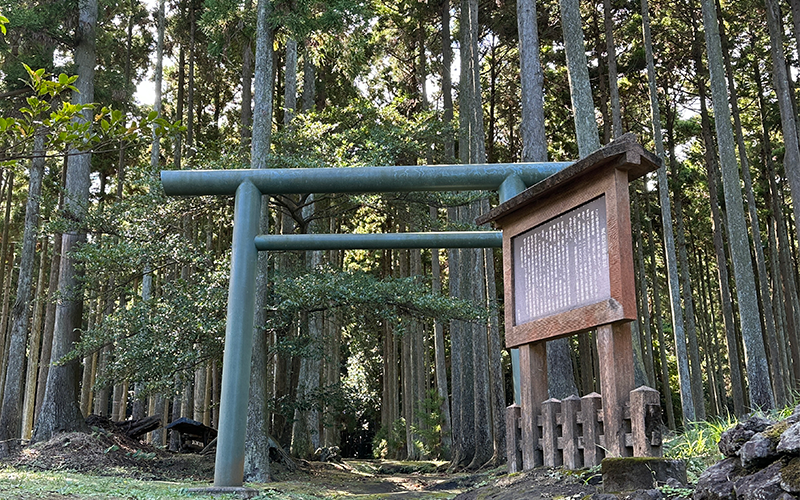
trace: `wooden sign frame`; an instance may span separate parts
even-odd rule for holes
[[[625,456],[628,452],[625,437],[624,408],[634,383],[630,322],[637,317],[634,285],[628,182],[660,167],[660,160],[637,144],[632,134],[627,134],[616,141],[530,188],[477,219],[478,224],[493,222],[503,230],[506,346],[519,348],[520,381],[520,407],[509,407],[510,420],[516,422],[514,415],[519,415],[521,434],[521,459],[524,470],[557,460],[555,456],[543,456],[543,451],[554,452],[537,446],[543,436],[536,421],[542,410],[542,403],[548,399],[546,340],[572,335],[596,327],[600,386],[603,404],[604,452],[609,456]],[[604,197],[609,292],[606,298],[519,324],[515,322],[513,239],[572,211],[599,197]],[[597,453],[596,445],[587,445],[583,455]],[[509,464],[516,460],[516,449],[509,451]],[[509,430],[516,434],[516,423]],[[512,435],[510,442],[517,442]]]
[[[568,336],[595,328],[601,325],[636,320],[636,306],[628,186],[629,182],[658,167],[660,160],[635,142],[632,135],[628,135],[532,187],[478,219],[478,223],[494,222],[503,232],[503,253],[506,347],[515,347],[528,343]],[[605,223],[608,259],[609,296],[601,300],[519,324],[516,320],[516,311],[513,240],[519,236],[600,197],[604,197],[606,217]]]

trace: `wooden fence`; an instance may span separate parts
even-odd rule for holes
[[[605,456],[607,434],[624,433],[624,456],[649,457],[658,457],[662,456],[661,441],[661,410],[659,392],[651,388],[642,386],[630,392],[630,397],[624,409],[623,429],[605,429],[602,395],[594,393],[582,397],[570,396],[563,400],[551,399],[543,402],[532,414],[536,420],[537,436],[541,436],[537,443],[523,443],[521,437],[522,413],[520,405],[509,406],[506,413],[507,435],[507,449],[509,473],[543,465],[553,467],[562,466],[568,469],[576,469],[598,465]],[[523,446],[534,446],[533,463],[523,464]]]

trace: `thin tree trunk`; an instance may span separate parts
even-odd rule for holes
[[[644,254],[644,240],[642,236],[641,215],[640,211],[641,197],[637,195],[637,200],[632,203],[634,215],[633,218],[634,225],[633,230],[634,236],[637,242],[636,249],[636,257],[635,266],[638,271],[639,303],[638,308],[642,326],[641,330],[644,334],[641,344],[645,375],[646,380],[644,383],[651,387],[656,387],[656,380],[654,368],[653,351],[653,340],[652,336],[650,312],[648,300],[648,292]],[[642,190],[647,189],[642,180]]]
[[[443,451],[441,459],[448,461],[451,457],[452,444],[451,425],[451,417],[447,376],[446,353],[443,324],[438,320],[434,318],[434,342],[435,364],[436,385],[441,404],[442,420],[441,424],[442,446]],[[432,290],[435,295],[441,294],[442,283],[441,278],[441,268],[439,260],[439,249],[431,249],[431,258]],[[430,214],[434,228],[436,227],[438,218],[437,209],[431,205]]]
[[[441,14],[442,34],[442,69],[441,73],[442,85],[443,113],[442,120],[446,126],[443,139],[444,159],[445,163],[451,163],[455,161],[455,147],[452,133],[450,131],[450,127],[454,119],[452,93],[452,81],[451,77],[452,55],[450,25],[450,0],[443,0]]]
[[[42,338],[42,325],[46,290],[44,288],[45,284],[44,279],[47,266],[48,251],[47,238],[40,239],[41,249],[37,284],[33,308],[33,320],[31,328],[31,337],[29,351],[29,361],[26,368],[25,391],[23,403],[22,426],[22,438],[27,441],[31,437],[33,425],[35,404],[35,396]]]
[[[160,117],[162,109],[162,92],[163,70],[164,34],[166,21],[165,20],[165,0],[159,0],[157,14],[157,32],[156,55],[156,61],[154,71],[154,83],[155,95],[154,100],[153,109]],[[153,170],[156,170],[160,164],[160,140],[154,131],[153,133],[151,151],[151,166]]]
[[[798,142],[797,117],[794,107],[794,94],[791,88],[783,47],[783,37],[782,16],[779,3],[774,0],[765,0],[767,23],[770,41],[770,50],[772,58],[772,69],[773,83],[778,101],[784,144],[784,152],[783,165],[792,195],[793,200],[800,200],[800,143]],[[792,203],[795,228],[800,222],[800,203]]]
[[[609,86],[613,131],[613,135],[615,139],[620,137],[624,133],[623,129],[618,84],[618,74],[616,58],[616,49],[613,34],[613,28],[614,26],[611,0],[604,0],[603,4],[604,14],[604,21],[606,44]]]
[[[789,386],[796,387],[800,378],[800,338],[797,333],[800,328],[800,303],[796,286],[794,265],[790,253],[790,246],[779,195],[779,189],[775,178],[776,174],[772,159],[772,152],[767,125],[766,108],[763,85],[761,81],[761,74],[757,60],[753,65],[755,82],[757,87],[761,127],[763,156],[767,172],[766,178],[768,182],[766,191],[769,195],[770,201],[769,205],[775,218],[774,229],[776,234],[778,259],[779,267],[773,267],[778,273],[776,278],[780,283],[783,300],[778,302],[783,305],[786,327],[786,334],[792,354],[790,358],[790,371],[792,382]]]
[[[485,266],[489,315],[488,344],[489,369],[492,433],[494,448],[493,456],[489,463],[493,465],[498,465],[506,460],[506,436],[505,415],[506,399],[504,377],[502,366],[502,345],[500,335],[498,312],[498,303],[494,262],[494,254],[491,249],[484,249],[484,266]],[[487,213],[490,208],[488,199],[482,199],[481,213]]]
[[[40,201],[45,163],[44,150],[45,132],[41,127],[36,133],[34,140],[34,155],[29,172],[29,185],[23,233],[20,266],[15,303],[12,311],[8,359],[6,370],[14,376],[5,377],[2,405],[0,412],[0,455],[6,455],[16,448],[17,439],[21,437],[21,431],[24,378],[18,375],[23,373],[25,364],[28,329],[31,311],[30,304],[32,298],[35,267],[35,251],[39,221]],[[31,359],[37,354],[32,350]]]
[[[657,173],[666,263],[667,279],[678,369],[678,377],[684,423],[696,421],[695,407],[690,382],[690,376],[680,292],[675,245],[666,166],[662,164]],[[665,162],[665,155],[659,108],[652,42],[650,31],[649,9],[647,0],[642,0],[641,5],[645,51],[647,64],[652,126],[657,155]]]
[[[676,234],[676,241],[679,262],[685,320],[685,330],[688,343],[688,354],[690,365],[690,378],[695,417],[699,420],[705,420],[705,406],[703,386],[701,358],[698,345],[692,282],[690,276],[690,269],[687,251],[681,194],[677,186],[674,186],[673,196],[677,229]],[[674,178],[680,178],[677,161],[675,155],[674,128],[675,111],[668,108],[667,112],[669,155],[670,169]]]
[[[748,390],[752,407],[766,410],[775,407],[775,400],[771,385],[758,307],[758,300],[747,235],[738,167],[735,155],[735,149],[723,62],[715,7],[710,0],[702,0],[705,37],[708,54],[712,99],[715,115],[715,126],[717,135],[727,219],[727,227],[735,280],[740,322],[745,353],[745,362],[748,378]],[[800,197],[800,168],[791,171],[795,166],[785,160],[786,168],[791,183],[796,183],[795,195]],[[783,137],[788,144],[797,141],[796,131],[792,137]],[[795,210],[796,217],[800,215],[800,205]]]
[[[730,365],[731,389],[734,402],[734,411],[737,416],[743,415],[745,410],[744,399],[744,393],[740,368],[740,361],[733,311],[732,298],[723,238],[723,217],[719,206],[716,173],[716,159],[711,152],[713,147],[713,139],[710,132],[710,122],[705,105],[705,87],[702,80],[698,80],[701,108],[701,128],[706,147],[705,162],[706,166],[712,217],[712,229],[714,245],[716,254],[723,319],[728,350],[728,358]]]
[[[253,58],[252,41],[250,37],[245,34],[242,46],[242,75],[241,79],[242,91],[241,118],[241,130],[240,132],[242,147],[245,152],[250,146],[250,142],[252,134],[252,91],[253,69]],[[245,5],[245,12],[249,12],[252,8],[252,0],[246,0]],[[240,22],[240,30],[244,31],[244,23]]]
[[[284,125],[288,125],[292,120],[296,112],[297,104],[297,51],[298,45],[296,41],[290,38],[286,43],[285,79],[284,94]]]
[[[651,272],[654,306],[654,317],[659,343],[659,347],[661,374],[662,396],[664,397],[669,429],[676,430],[676,423],[673,405],[666,354],[666,344],[662,321],[662,310],[658,270],[656,260],[656,256],[655,241],[651,216],[649,212],[649,205],[648,196],[646,196],[644,201],[648,211],[646,219],[646,233],[648,236],[648,243],[650,250],[650,261],[652,268]]]

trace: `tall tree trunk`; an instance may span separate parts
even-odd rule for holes
[[[800,200],[800,146],[798,142],[797,117],[794,107],[794,96],[791,87],[783,47],[783,37],[782,16],[779,3],[774,0],[765,0],[768,27],[772,60],[772,69],[773,83],[779,106],[785,151],[783,161],[785,171],[791,191],[793,200]],[[800,222],[800,202],[792,204],[795,228]]]
[[[517,16],[519,37],[521,94],[521,103],[522,115],[520,125],[522,144],[522,162],[539,162],[548,160],[545,128],[543,87],[544,77],[539,55],[540,51],[535,0],[517,0]]]
[[[285,79],[284,92],[284,125],[288,125],[292,120],[296,112],[297,104],[297,53],[298,45],[296,41],[290,38],[286,43]]]
[[[687,251],[681,194],[677,186],[673,186],[673,196],[677,229],[676,240],[678,254],[685,319],[685,330],[688,343],[688,355],[690,363],[690,380],[696,420],[705,420],[705,406],[703,386],[701,358],[698,345],[692,282],[690,276],[690,269]],[[674,128],[675,112],[667,106],[667,134],[668,140],[670,169],[674,178],[680,178],[679,167],[675,154]]]
[[[160,117],[162,110],[162,92],[163,70],[164,35],[165,27],[165,0],[159,0],[157,14],[157,32],[156,55],[156,61],[154,71],[154,81],[155,95],[154,100],[153,109]],[[160,140],[154,130],[152,139],[151,156],[151,167],[154,172],[160,164]]]
[[[711,0],[702,0],[705,35],[709,66],[712,98],[713,103],[727,218],[727,226],[736,287],[740,323],[745,352],[745,362],[748,378],[748,390],[752,407],[765,410],[775,407],[775,400],[771,385],[758,307],[758,300],[750,255],[738,167],[735,154],[735,149],[721,49],[716,10]],[[798,175],[796,196],[800,196],[800,168],[794,173],[788,176]],[[783,137],[789,143],[797,140],[796,132],[791,138]],[[787,173],[793,167],[787,162]],[[796,207],[796,215],[800,215],[800,207]]]
[[[241,75],[242,97],[240,125],[241,127],[240,133],[243,152],[249,149],[252,132],[252,91],[253,69],[253,58],[252,41],[250,37],[245,34],[242,46],[242,70]],[[252,8],[252,0],[246,0],[245,5],[245,12],[249,12]],[[240,30],[244,33],[244,22],[240,22]]]
[[[742,127],[737,93],[724,24],[720,19],[719,25],[726,75],[730,97],[730,102],[742,175],[748,208],[750,234],[756,262],[757,276],[759,284],[761,311],[765,328],[765,337],[770,354],[771,379],[777,404],[781,407],[787,402],[787,397],[784,387],[784,382],[780,367],[780,354],[772,303],[766,268],[766,260],[764,254],[757,208]],[[715,0],[715,7],[721,18],[721,8],[719,0]]]
[[[447,375],[446,353],[443,324],[434,317],[434,343],[435,365],[436,386],[440,400],[440,404],[442,415],[442,459],[447,460],[451,459],[452,442],[450,402]],[[431,258],[432,290],[435,295],[441,294],[442,283],[438,249],[431,249]],[[431,205],[430,214],[433,226],[437,227],[438,213],[436,208]]]
[[[698,78],[698,86],[701,108],[701,128],[704,141],[706,145],[705,158],[712,218],[712,231],[717,263],[723,321],[726,334],[731,381],[731,389],[734,402],[734,411],[736,415],[743,415],[745,410],[743,382],[740,369],[740,360],[736,330],[733,313],[733,307],[724,241],[723,217],[719,205],[718,198],[716,158],[713,154],[713,141],[710,130],[710,123],[705,103],[706,98],[704,81]]]
[[[614,26],[611,0],[604,0],[603,4],[604,16],[604,21],[606,44],[609,86],[613,131],[613,135],[615,139],[620,137],[624,133],[623,130],[618,84],[618,74],[616,58],[616,49],[613,34],[613,28]]]
[[[502,368],[502,345],[500,335],[498,312],[497,284],[494,263],[494,252],[490,249],[484,249],[484,265],[486,274],[487,296],[487,304],[489,312],[488,346],[491,418],[494,449],[492,458],[489,463],[493,465],[498,465],[506,460],[506,437],[505,414],[506,400],[504,374]],[[481,207],[481,213],[487,213],[490,208],[488,199],[483,199]]]
[[[47,267],[48,249],[48,241],[45,237],[40,240],[41,244],[41,251],[37,284],[33,308],[33,320],[31,328],[31,337],[29,351],[29,360],[26,369],[25,393],[23,403],[22,426],[22,439],[29,440],[32,434],[35,404],[35,395],[40,358],[40,354],[42,339],[42,327],[44,308],[44,303],[46,299],[46,294],[44,278]]]
[[[451,71],[452,61],[452,55],[450,25],[450,0],[442,0],[441,20],[442,30],[442,69],[441,73],[442,85],[443,113],[442,119],[445,125],[444,140],[443,139],[444,159],[445,163],[450,163],[455,162],[455,147],[452,133],[450,131],[450,127],[453,121],[454,115],[453,109]]]
[[[43,128],[38,128],[34,141],[34,155],[29,172],[29,185],[24,224],[20,266],[15,303],[12,311],[7,370],[12,376],[6,377],[0,414],[0,456],[7,455],[18,446],[21,431],[24,378],[18,375],[24,372],[26,353],[28,328],[30,320],[30,306],[35,268],[36,243],[39,219],[40,200],[45,163],[45,132]],[[31,358],[36,355],[32,351]]]
[[[253,355],[251,373],[245,448],[244,478],[249,481],[264,482],[269,481],[268,410],[267,405],[269,393],[264,374],[268,365],[268,343],[264,326],[267,322],[266,314],[269,289],[268,278],[269,265],[267,252],[259,252],[257,265],[255,313],[253,339]],[[253,132],[251,154],[251,168],[266,168],[271,138],[273,83],[272,73],[273,59],[273,32],[268,23],[271,7],[269,0],[258,0],[257,7],[256,51],[254,86],[255,90]],[[260,234],[269,234],[269,223],[268,196],[262,196]]]
[[[647,207],[646,220],[646,233],[648,236],[648,244],[650,251],[650,262],[652,267],[651,271],[654,307],[654,316],[659,344],[659,354],[661,373],[662,395],[664,397],[667,416],[668,425],[670,429],[676,429],[676,422],[672,397],[672,392],[670,384],[666,353],[666,343],[663,326],[663,320],[658,268],[656,260],[656,246],[651,215],[649,212],[649,196],[645,196],[645,206]]]
[[[776,173],[772,158],[773,153],[771,148],[767,120],[767,111],[758,61],[753,64],[754,72],[754,78],[757,87],[761,127],[763,155],[767,173],[768,189],[771,210],[775,219],[774,229],[776,233],[779,268],[778,274],[784,300],[782,301],[786,324],[787,335],[792,355],[791,359],[793,362],[791,368],[792,387],[796,387],[800,379],[800,302],[798,298],[797,283],[795,279],[795,266],[791,256],[791,247],[787,233],[783,210],[780,201],[780,192],[776,180]]]
[[[37,378],[36,401],[34,413],[36,421],[41,409],[44,397],[50,364],[53,341],[56,305],[61,256],[62,233],[56,232],[53,237],[47,296],[47,305],[45,311],[44,328],[42,340],[42,348],[40,357],[39,372]],[[61,173],[60,191],[58,203],[58,211],[63,210],[64,202],[64,190],[66,183],[67,166],[65,160]]]
[[[642,346],[646,377],[646,384],[652,387],[656,387],[656,380],[653,353],[653,339],[652,335],[650,309],[648,301],[647,273],[644,256],[644,241],[642,234],[641,214],[640,205],[642,204],[641,197],[637,196],[638,200],[633,203],[633,209],[634,215],[633,220],[634,224],[633,231],[639,244],[636,247],[636,266],[639,272],[639,292],[640,300],[639,314],[642,318],[642,328],[644,335]],[[642,192],[646,192],[646,187],[642,179]]]
[[[696,420],[693,397],[690,382],[690,376],[680,292],[675,245],[666,166],[662,164],[657,173],[662,222],[668,286],[678,369],[680,391],[684,424]],[[652,42],[650,31],[649,9],[647,0],[642,0],[641,5],[645,51],[647,64],[652,126],[657,155],[665,163],[665,155],[658,99]]]
[[[86,240],[86,232],[71,230],[63,234],[61,251],[62,255],[59,277],[59,303],[56,310],[52,355],[53,359],[60,360],[71,351],[79,335],[83,305],[81,274],[71,253],[75,247]],[[45,393],[34,436],[34,441],[45,441],[59,431],[87,430],[79,406],[78,375],[79,371],[78,360],[73,360],[54,366],[49,370]],[[80,104],[88,104],[94,100],[94,70],[96,62],[95,43],[95,30],[97,19],[97,0],[79,0],[79,18],[76,38],[78,42],[75,52],[76,71],[79,77],[76,86],[78,90],[73,97],[73,101]],[[91,154],[72,154],[68,160],[66,187],[65,209],[77,221],[83,220],[89,197]],[[82,114],[82,120],[91,123],[92,119],[91,109]]]
[[[560,0],[560,5],[563,35],[566,53],[573,116],[577,137],[579,156],[583,158],[600,148],[600,143],[595,115],[595,109],[591,89],[579,4],[578,0]]]
[[[316,75],[315,66],[312,57],[311,50],[307,42],[303,45],[305,46],[303,61],[303,80],[302,103],[302,109],[304,112],[313,110],[315,105],[315,99],[316,95],[315,88],[315,83]]]

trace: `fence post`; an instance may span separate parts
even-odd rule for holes
[[[581,410],[583,434],[584,462],[584,467],[590,467],[599,465],[604,456],[603,449],[599,446],[602,433],[602,427],[598,420],[598,416],[601,411],[602,405],[602,399],[599,393],[593,392],[581,398]]]
[[[561,401],[552,397],[542,403],[542,450],[544,458],[544,465],[550,467],[556,467],[563,465],[563,458],[558,447],[558,428],[557,415],[561,406]]]
[[[578,445],[579,434],[578,423],[578,414],[581,408],[581,399],[575,395],[570,395],[562,401],[561,407],[562,419],[563,455],[563,461],[566,468],[571,470],[578,469],[583,467],[583,462]]]
[[[661,436],[661,415],[660,396],[658,391],[646,386],[642,386],[630,392],[631,431],[632,435],[634,456],[641,457],[662,457]]]

